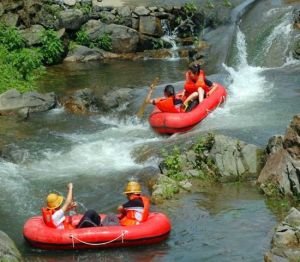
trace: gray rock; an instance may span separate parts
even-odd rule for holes
[[[69,10],[61,11],[60,12],[60,27],[63,28],[73,30],[78,30],[81,26],[82,24],[86,22],[87,17],[85,16],[81,10],[77,9],[67,9]]]
[[[40,25],[33,25],[29,28],[25,28],[27,29],[21,30],[19,31],[21,35],[25,40],[27,44],[27,45],[32,46],[38,44],[40,44],[42,39],[41,37],[42,35],[43,30],[44,32],[44,27]]]
[[[133,18],[133,16],[131,20],[132,22],[132,27],[133,29],[138,31],[139,29],[139,19],[137,18]]]
[[[91,89],[87,88],[84,88],[86,89],[77,90],[74,94],[63,99],[62,100],[62,104],[64,105],[65,109],[73,113],[78,113],[80,114],[90,112],[94,112],[98,111],[99,107],[99,102],[97,98],[95,97],[94,93]]]
[[[38,24],[40,24],[47,28],[55,29],[56,30],[60,29],[60,21],[59,17],[60,11],[60,6],[58,5],[51,5],[50,7],[48,6],[43,6],[41,10],[38,12],[33,20],[33,23]]]
[[[112,24],[114,21],[116,17],[116,16],[111,13],[112,12],[107,11],[103,11],[99,13],[100,17],[100,20],[104,23],[108,24]]]
[[[139,6],[134,9],[134,13],[138,15],[139,16],[146,16],[150,14],[150,9],[149,11],[146,7],[142,6]]]
[[[94,19],[87,21],[83,26],[83,28],[86,30],[90,30],[96,27],[100,27],[103,23],[99,20],[95,20]]]
[[[19,19],[19,15],[14,13],[9,12],[9,13],[4,14],[0,19],[0,22],[8,26],[12,27],[16,27],[18,23]]]
[[[10,11],[16,10],[17,9],[23,6],[23,0],[2,0],[2,5],[5,12]]]
[[[264,257],[264,261],[267,262],[289,262],[287,258],[284,258],[276,255],[269,251],[269,252],[266,253]]]
[[[137,31],[128,27],[120,25],[112,24],[108,25],[103,25],[97,26],[86,31],[88,35],[91,40],[95,40],[104,33],[107,33],[111,35],[112,43],[112,52],[119,53],[127,53],[134,52],[137,50],[137,46],[139,41],[139,35]]]
[[[243,148],[241,152],[242,152],[243,160],[244,160],[243,163],[247,171],[248,172],[252,174],[257,174],[258,172],[257,153],[257,151],[260,149],[256,146],[251,144],[248,144]]]
[[[268,143],[266,149],[267,153],[270,154],[277,152],[279,149],[283,148],[283,136],[281,135],[275,135],[271,137],[268,141]]]
[[[49,110],[55,107],[57,103],[55,93],[40,94],[35,92],[29,92],[24,94],[20,94],[16,89],[12,89],[5,92],[0,95],[0,113],[9,111],[15,112],[23,108],[29,108],[30,112],[41,112]]]
[[[68,6],[74,6],[76,4],[76,0],[63,0],[63,3]]]
[[[118,8],[118,14],[123,17],[127,17],[131,16],[131,9],[127,6],[122,7]]]
[[[292,229],[287,227],[286,229],[280,231],[276,231],[274,236],[273,237],[272,241],[274,246],[278,247],[281,247],[298,244],[298,241],[295,233]]]
[[[191,191],[192,185],[190,181],[188,180],[184,180],[182,181],[181,181],[178,183],[180,187],[187,191]]]
[[[152,193],[151,200],[155,203],[159,203],[163,201],[164,199],[168,199],[172,197],[175,194],[179,192],[179,187],[176,181],[175,181],[164,175],[159,175],[156,183],[153,187],[153,191]]]
[[[287,129],[284,137],[283,144],[284,147],[294,159],[299,160],[300,160],[300,114],[298,114],[294,116],[290,124]]]
[[[148,16],[142,16],[140,17],[139,26],[139,32],[143,33],[144,34],[152,36],[161,37],[163,34],[162,26],[161,25],[161,21],[158,17]]]
[[[132,89],[126,88],[122,88],[115,91],[110,92],[108,95],[102,97],[101,100],[101,106],[102,106],[104,110],[112,109],[113,108],[117,108],[124,104],[132,99],[133,95],[132,93]]]
[[[79,61],[83,62],[95,60],[99,60],[103,58],[103,56],[100,51],[99,49],[92,49],[85,46],[77,45],[76,45],[74,49],[70,51],[64,61],[69,62],[74,62]]]
[[[295,227],[299,227],[300,225],[300,213],[296,208],[292,207],[289,212],[289,213],[285,219],[284,218],[284,222],[288,224],[290,226]]]
[[[0,261],[6,262],[18,262],[23,261],[23,260],[19,251],[16,247],[14,243],[8,236],[8,235],[1,231],[0,232]]]
[[[148,9],[152,12],[158,11],[158,8],[154,6],[152,7],[148,7]]]

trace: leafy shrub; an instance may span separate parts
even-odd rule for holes
[[[96,46],[102,49],[107,51],[111,51],[112,49],[112,43],[111,34],[107,33],[104,33],[101,35],[94,41]]]
[[[7,59],[9,63],[15,67],[21,75],[24,80],[28,80],[36,78],[34,76],[35,70],[40,69],[42,65],[42,57],[38,49],[32,49],[24,48],[22,49],[11,52],[7,55]]]
[[[166,175],[173,179],[177,180],[179,181],[184,179],[184,175],[182,173],[182,168],[180,162],[180,151],[178,147],[174,147],[173,152],[172,151],[169,155],[166,151],[162,151],[162,155],[164,158],[163,164],[164,163],[167,170],[167,174]]]
[[[75,41],[79,44],[82,45],[89,46],[90,42],[89,38],[86,31],[83,29],[82,29],[77,32],[76,33],[76,37]]]
[[[49,65],[57,63],[61,61],[64,50],[62,41],[60,40],[52,29],[48,30],[44,30],[42,34],[42,45],[41,52],[43,59],[44,63]]]
[[[224,0],[223,2],[225,7],[231,7],[232,5],[233,4],[229,1],[231,0]]]
[[[25,46],[25,42],[24,40],[19,33],[16,28],[7,26],[2,24],[0,24],[0,44],[1,44],[9,50],[11,51],[11,50],[23,48]]]
[[[191,3],[185,3],[183,7],[183,9],[187,15],[194,15],[197,11],[198,10],[197,6],[193,3],[189,2]]]
[[[161,39],[153,39],[151,42],[152,48],[155,49],[160,49],[165,47],[165,42]]]

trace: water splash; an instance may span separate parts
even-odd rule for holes
[[[172,46],[171,51],[172,57],[168,60],[178,60],[180,59],[178,51],[178,47],[176,42],[177,34],[177,28],[176,28],[172,31],[170,28],[169,23],[167,19],[162,19],[164,20],[161,20],[164,34],[165,35],[160,38],[170,44]]]

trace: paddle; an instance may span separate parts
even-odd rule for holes
[[[147,105],[147,100],[151,98],[150,97],[153,91],[156,87],[159,81],[159,79],[157,76],[152,82],[150,86],[150,89],[139,110],[137,113],[137,117],[141,119],[143,117],[146,105]]]

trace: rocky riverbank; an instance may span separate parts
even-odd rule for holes
[[[9,237],[7,234],[1,231],[0,232],[0,261],[7,262],[19,262],[23,261],[22,257],[19,251],[16,247],[14,243]]]

